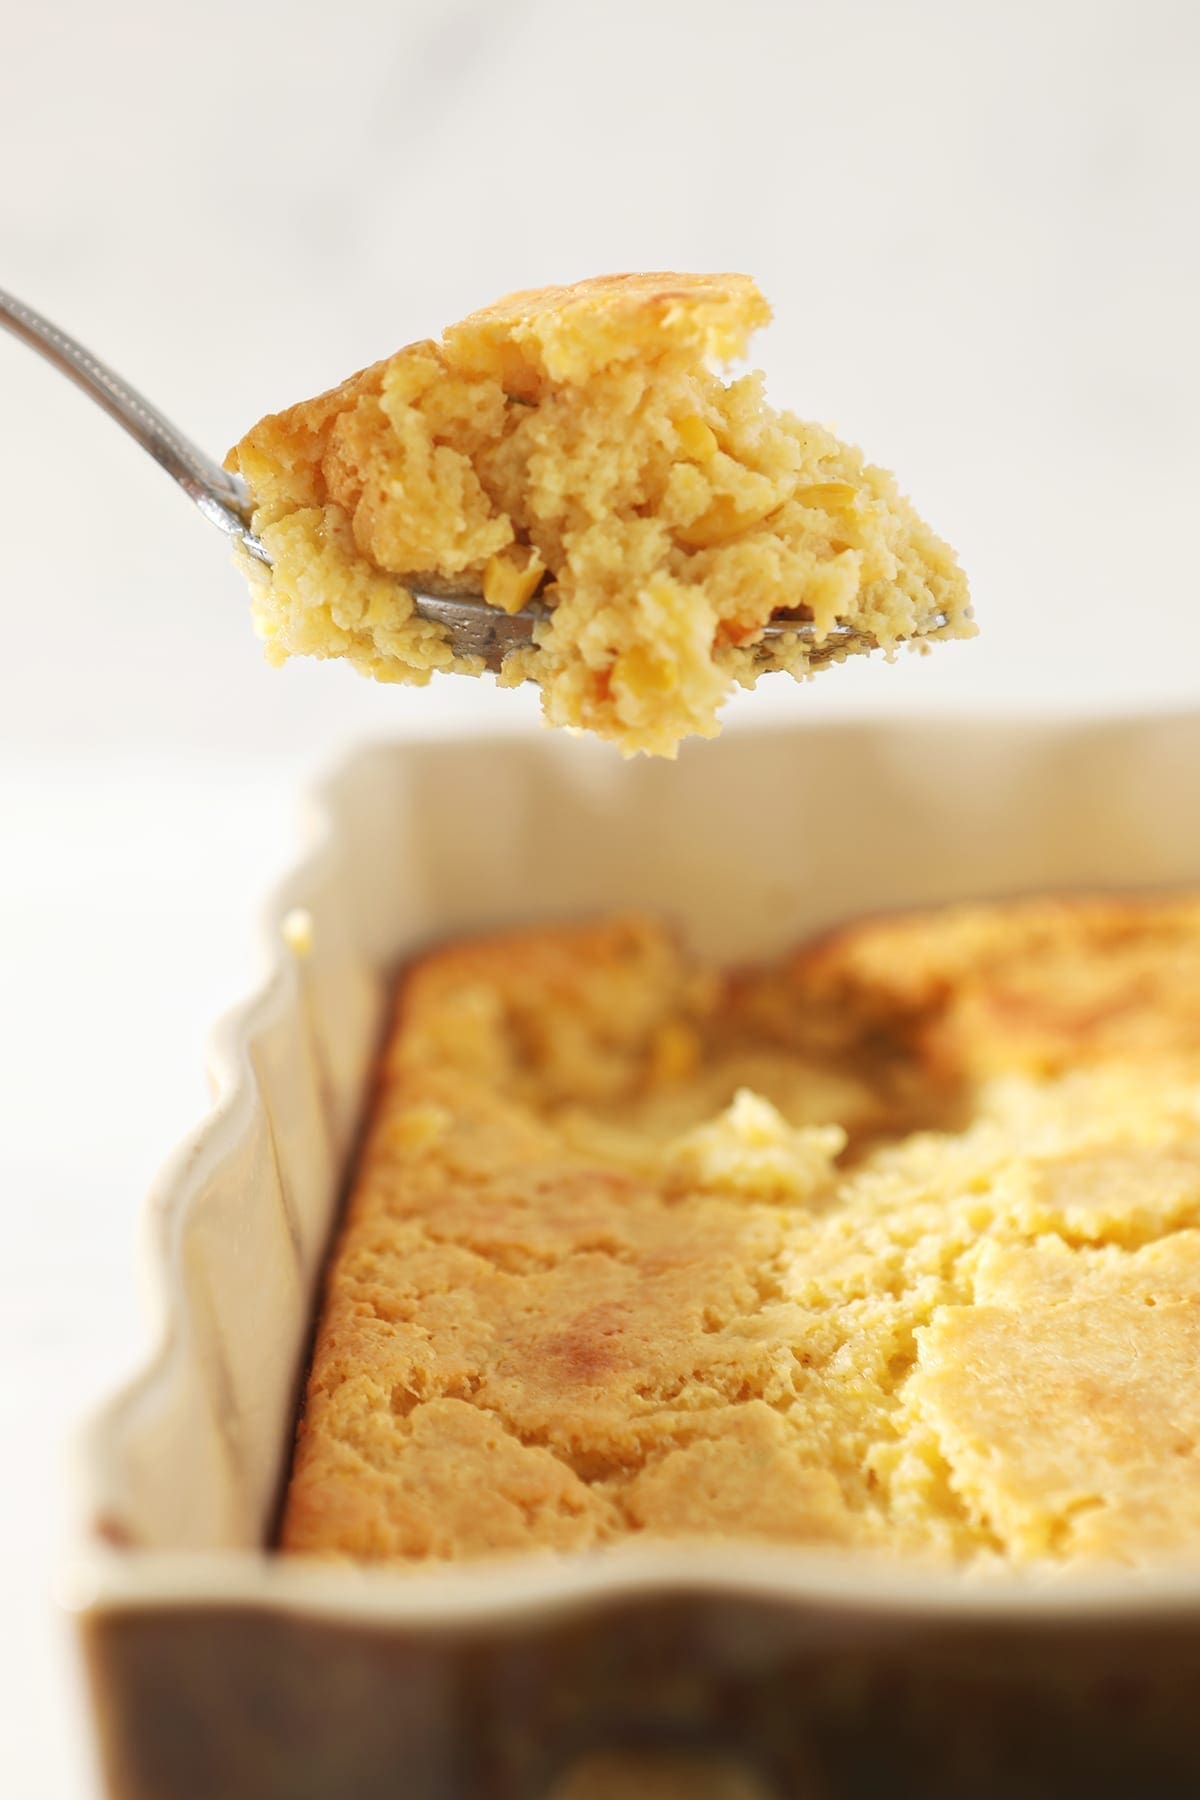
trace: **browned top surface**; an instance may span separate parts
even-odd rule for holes
[[[638,920],[516,934],[436,952],[407,973],[381,1070],[367,1146],[329,1275],[284,1525],[285,1549],[407,1561],[589,1546],[637,1533],[742,1535],[914,1556],[1136,1560],[1187,1552],[1200,1519],[1200,1406],[1195,1374],[1200,1308],[1200,905],[1184,900],[1035,902],[868,922],[804,950],[773,969],[724,979],[694,967],[667,933]]]

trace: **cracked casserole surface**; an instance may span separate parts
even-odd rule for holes
[[[426,957],[404,979],[360,1168],[328,1278],[282,1531],[285,1549],[409,1562],[597,1545],[634,1534],[724,1534],[963,1560],[1158,1559],[1194,1544],[1200,1519],[1200,901],[1016,902],[861,923],[768,969],[724,976],[696,967],[666,930],[636,919],[466,943]]]
[[[231,452],[229,462],[251,485],[254,529],[272,557],[272,570],[241,553],[268,657],[344,657],[379,680],[425,684],[437,669],[480,673],[479,659],[455,659],[442,628],[417,617],[404,578],[432,577],[514,612],[536,595],[550,613],[536,646],[511,653],[500,680],[538,682],[548,722],[592,730],[628,751],[673,754],[684,736],[716,734],[718,709],[736,685],[751,686],[767,667],[808,675],[815,658],[794,639],[755,648],[759,629],[779,609],[799,609],[822,633],[852,623],[889,649],[944,612],[943,637],[972,634],[967,587],[952,552],[922,522],[889,476],[820,426],[768,408],[757,374],[726,382],[716,369],[741,355],[770,310],[745,275],[619,275],[514,295],[358,374],[331,392],[261,420]],[[831,642],[818,647],[815,660],[835,660]]]

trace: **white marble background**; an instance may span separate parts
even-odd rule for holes
[[[254,419],[512,287],[641,265],[752,270],[779,316],[759,348],[775,398],[838,427],[894,468],[971,570],[984,637],[921,661],[839,670],[806,694],[779,682],[732,708],[733,728],[752,712],[857,708],[1191,706],[1200,696],[1200,597],[1194,548],[1200,472],[1200,238],[1198,234],[1200,11],[1187,0],[509,0],[377,0],[19,5],[9,0],[0,54],[0,280],[78,334],[217,452]],[[0,819],[0,1102],[6,1298],[0,1310],[0,1543],[0,1792],[23,1800],[93,1793],[72,1665],[51,1600],[64,1512],[63,1447],[75,1417],[137,1353],[134,1221],[153,1167],[202,1105],[202,1033],[254,970],[253,899],[295,843],[295,794],[312,763],[356,735],[532,725],[533,698],[460,682],[417,694],[373,689],[339,668],[264,669],[223,547],[149,462],[27,351],[0,338]]]

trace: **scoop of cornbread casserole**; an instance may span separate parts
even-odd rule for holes
[[[637,919],[514,934],[431,953],[404,977],[349,1207],[328,1273],[283,1524],[285,1549],[413,1564],[507,1551],[565,1551],[629,1538],[721,1535],[974,1564],[1141,1563],[1192,1551],[1200,1521],[1200,900],[1048,900],[959,908],[858,924],[769,968],[724,974],[698,966],[663,927]]]
[[[922,522],[889,476],[823,428],[767,406],[760,375],[723,380],[720,367],[741,356],[770,311],[747,276],[622,275],[514,295],[356,375],[332,392],[261,420],[229,455],[228,466],[244,475],[254,499],[253,528],[271,558],[270,568],[241,552],[268,657],[344,657],[380,680],[425,684],[437,669],[480,673],[480,658],[456,657],[443,627],[417,617],[410,586],[450,585],[511,613],[536,600],[546,613],[534,643],[508,655],[500,680],[538,682],[548,722],[594,731],[627,751],[672,755],[687,734],[716,735],[718,710],[733,689],[776,667],[800,677],[845,653],[832,630],[852,625],[886,650],[913,636],[970,636],[968,589],[952,553]],[[758,639],[765,622],[777,614],[815,622],[816,643]]]

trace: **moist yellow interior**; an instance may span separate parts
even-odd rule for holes
[[[888,650],[945,617],[933,636],[971,633],[967,587],[952,552],[920,519],[890,477],[824,428],[767,406],[759,374],[724,380],[719,365],[741,355],[769,309],[746,276],[639,275],[517,295],[375,366],[328,394],[261,421],[230,455],[255,495],[254,525],[274,568],[243,558],[254,592],[255,619],[272,661],[298,655],[344,657],[378,680],[425,683],[436,670],[481,671],[478,659],[456,658],[442,628],[417,618],[405,579],[421,576],[476,592],[497,609],[514,612],[536,597],[550,612],[535,645],[509,655],[500,680],[538,682],[549,723],[591,730],[631,751],[672,754],[687,734],[715,735],[718,710],[735,685],[752,686],[766,668],[801,676],[844,653],[831,630],[849,624]],[[817,643],[756,641],[764,623],[780,611],[815,621]]]
[[[942,1561],[1020,1565],[1096,1559],[1133,1565],[1195,1554],[1200,1511],[1200,902],[1054,902],[962,909],[864,925],[763,971],[730,975],[700,968],[662,927],[636,919],[461,945],[426,959],[405,979],[345,1224],[329,1272],[284,1522],[285,1549],[411,1563],[520,1550],[570,1550],[644,1534],[737,1536]]]

